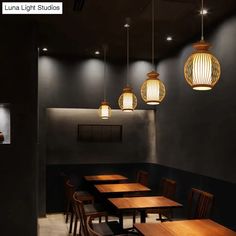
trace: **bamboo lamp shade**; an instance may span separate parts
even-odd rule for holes
[[[130,87],[125,87],[127,88],[124,88],[122,93],[119,98],[118,102],[119,106],[120,107],[122,111],[127,112],[131,112],[136,108],[137,104],[137,99],[135,95]]]
[[[210,45],[210,44],[202,40],[192,45],[195,50],[189,57],[186,62],[184,68],[184,75],[187,82],[194,90],[199,90],[204,91],[212,89],[216,83],[217,83],[220,78],[221,71],[220,64],[217,58],[209,51]]]

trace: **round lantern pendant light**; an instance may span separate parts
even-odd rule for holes
[[[195,90],[205,91],[208,90],[212,89],[214,86],[218,81],[221,73],[220,64],[217,58],[209,51],[210,45],[210,44],[204,41],[204,36],[203,32],[204,26],[203,1],[204,0],[202,0],[201,19],[201,40],[193,45],[193,47],[195,50],[189,57],[186,62],[184,68],[184,75],[186,80],[191,87]]]
[[[163,83],[158,77],[159,77],[159,73],[158,73],[153,70],[147,74],[148,78],[143,83],[141,87],[141,96],[144,101],[149,105],[157,105],[161,103],[161,102],[164,98],[166,93],[164,84]],[[154,57],[154,28],[155,30],[154,23],[154,0],[152,0],[152,64],[154,69],[155,69]]]
[[[105,46],[103,47],[104,51],[104,98],[99,108],[99,115],[101,118],[102,119],[109,119],[111,116],[111,109],[108,102],[106,100],[106,56],[107,46]]]
[[[137,105],[137,99],[135,95],[132,90],[132,88],[128,85],[129,71],[129,30],[130,24],[129,26],[128,20],[127,23],[123,26],[126,28],[127,32],[127,71],[126,82],[126,86],[123,90],[122,94],[120,96],[118,101],[119,107],[120,107],[122,111],[127,112],[133,112]]]

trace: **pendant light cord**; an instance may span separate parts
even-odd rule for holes
[[[106,101],[106,58],[107,50],[107,46],[104,45],[103,47],[104,53],[104,92],[103,90],[104,94],[104,101]]]
[[[128,88],[129,71],[129,29],[130,25],[127,23],[125,27],[126,27],[127,31],[127,71],[126,84]]]
[[[152,0],[152,62],[153,68],[155,71],[154,57],[154,53],[155,47],[154,43],[155,37],[154,39],[155,35],[154,31],[155,29],[155,22],[154,7],[154,0]]]
[[[201,0],[202,7],[201,8],[201,38],[202,42],[204,39],[204,18],[203,9],[204,3],[203,5],[203,0]]]

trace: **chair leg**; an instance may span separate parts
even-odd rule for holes
[[[101,215],[99,218],[99,223],[101,223]]]
[[[66,216],[65,222],[68,223],[69,217],[70,205],[70,201],[67,202],[66,213],[65,212]]]
[[[72,229],[73,223],[74,214],[72,210],[71,215],[71,217],[69,229],[69,233],[72,233]]]
[[[163,221],[162,214],[160,212],[159,214],[159,218],[162,223]]]
[[[74,229],[73,236],[76,236],[77,228],[78,219],[75,215]]]
[[[137,223],[136,222],[136,211],[134,211],[133,214],[133,224]]]

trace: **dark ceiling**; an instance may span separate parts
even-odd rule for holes
[[[114,59],[121,59],[125,58],[126,52],[126,33],[123,26],[127,17],[131,17],[130,42],[130,57],[134,59],[145,59],[149,60],[151,57],[151,0],[85,0],[81,10],[78,4],[76,11],[74,7],[74,0],[66,0],[64,3],[64,14],[60,16],[43,16],[37,17],[39,24],[39,43],[41,47],[48,47],[48,54],[75,55],[79,57],[89,57],[94,56],[94,51],[101,48],[104,43],[109,45],[109,56]],[[162,58],[173,52],[187,42],[200,39],[200,16],[199,11],[201,7],[201,0],[160,0],[157,7],[157,0],[155,0],[155,4],[156,24],[156,35],[155,39],[156,43],[156,50],[155,57]],[[205,18],[205,31],[214,30],[214,26],[236,12],[236,0],[205,0],[205,7],[210,12]],[[165,37],[169,35],[173,36],[173,42],[167,42]],[[75,0],[79,5],[83,1]]]

